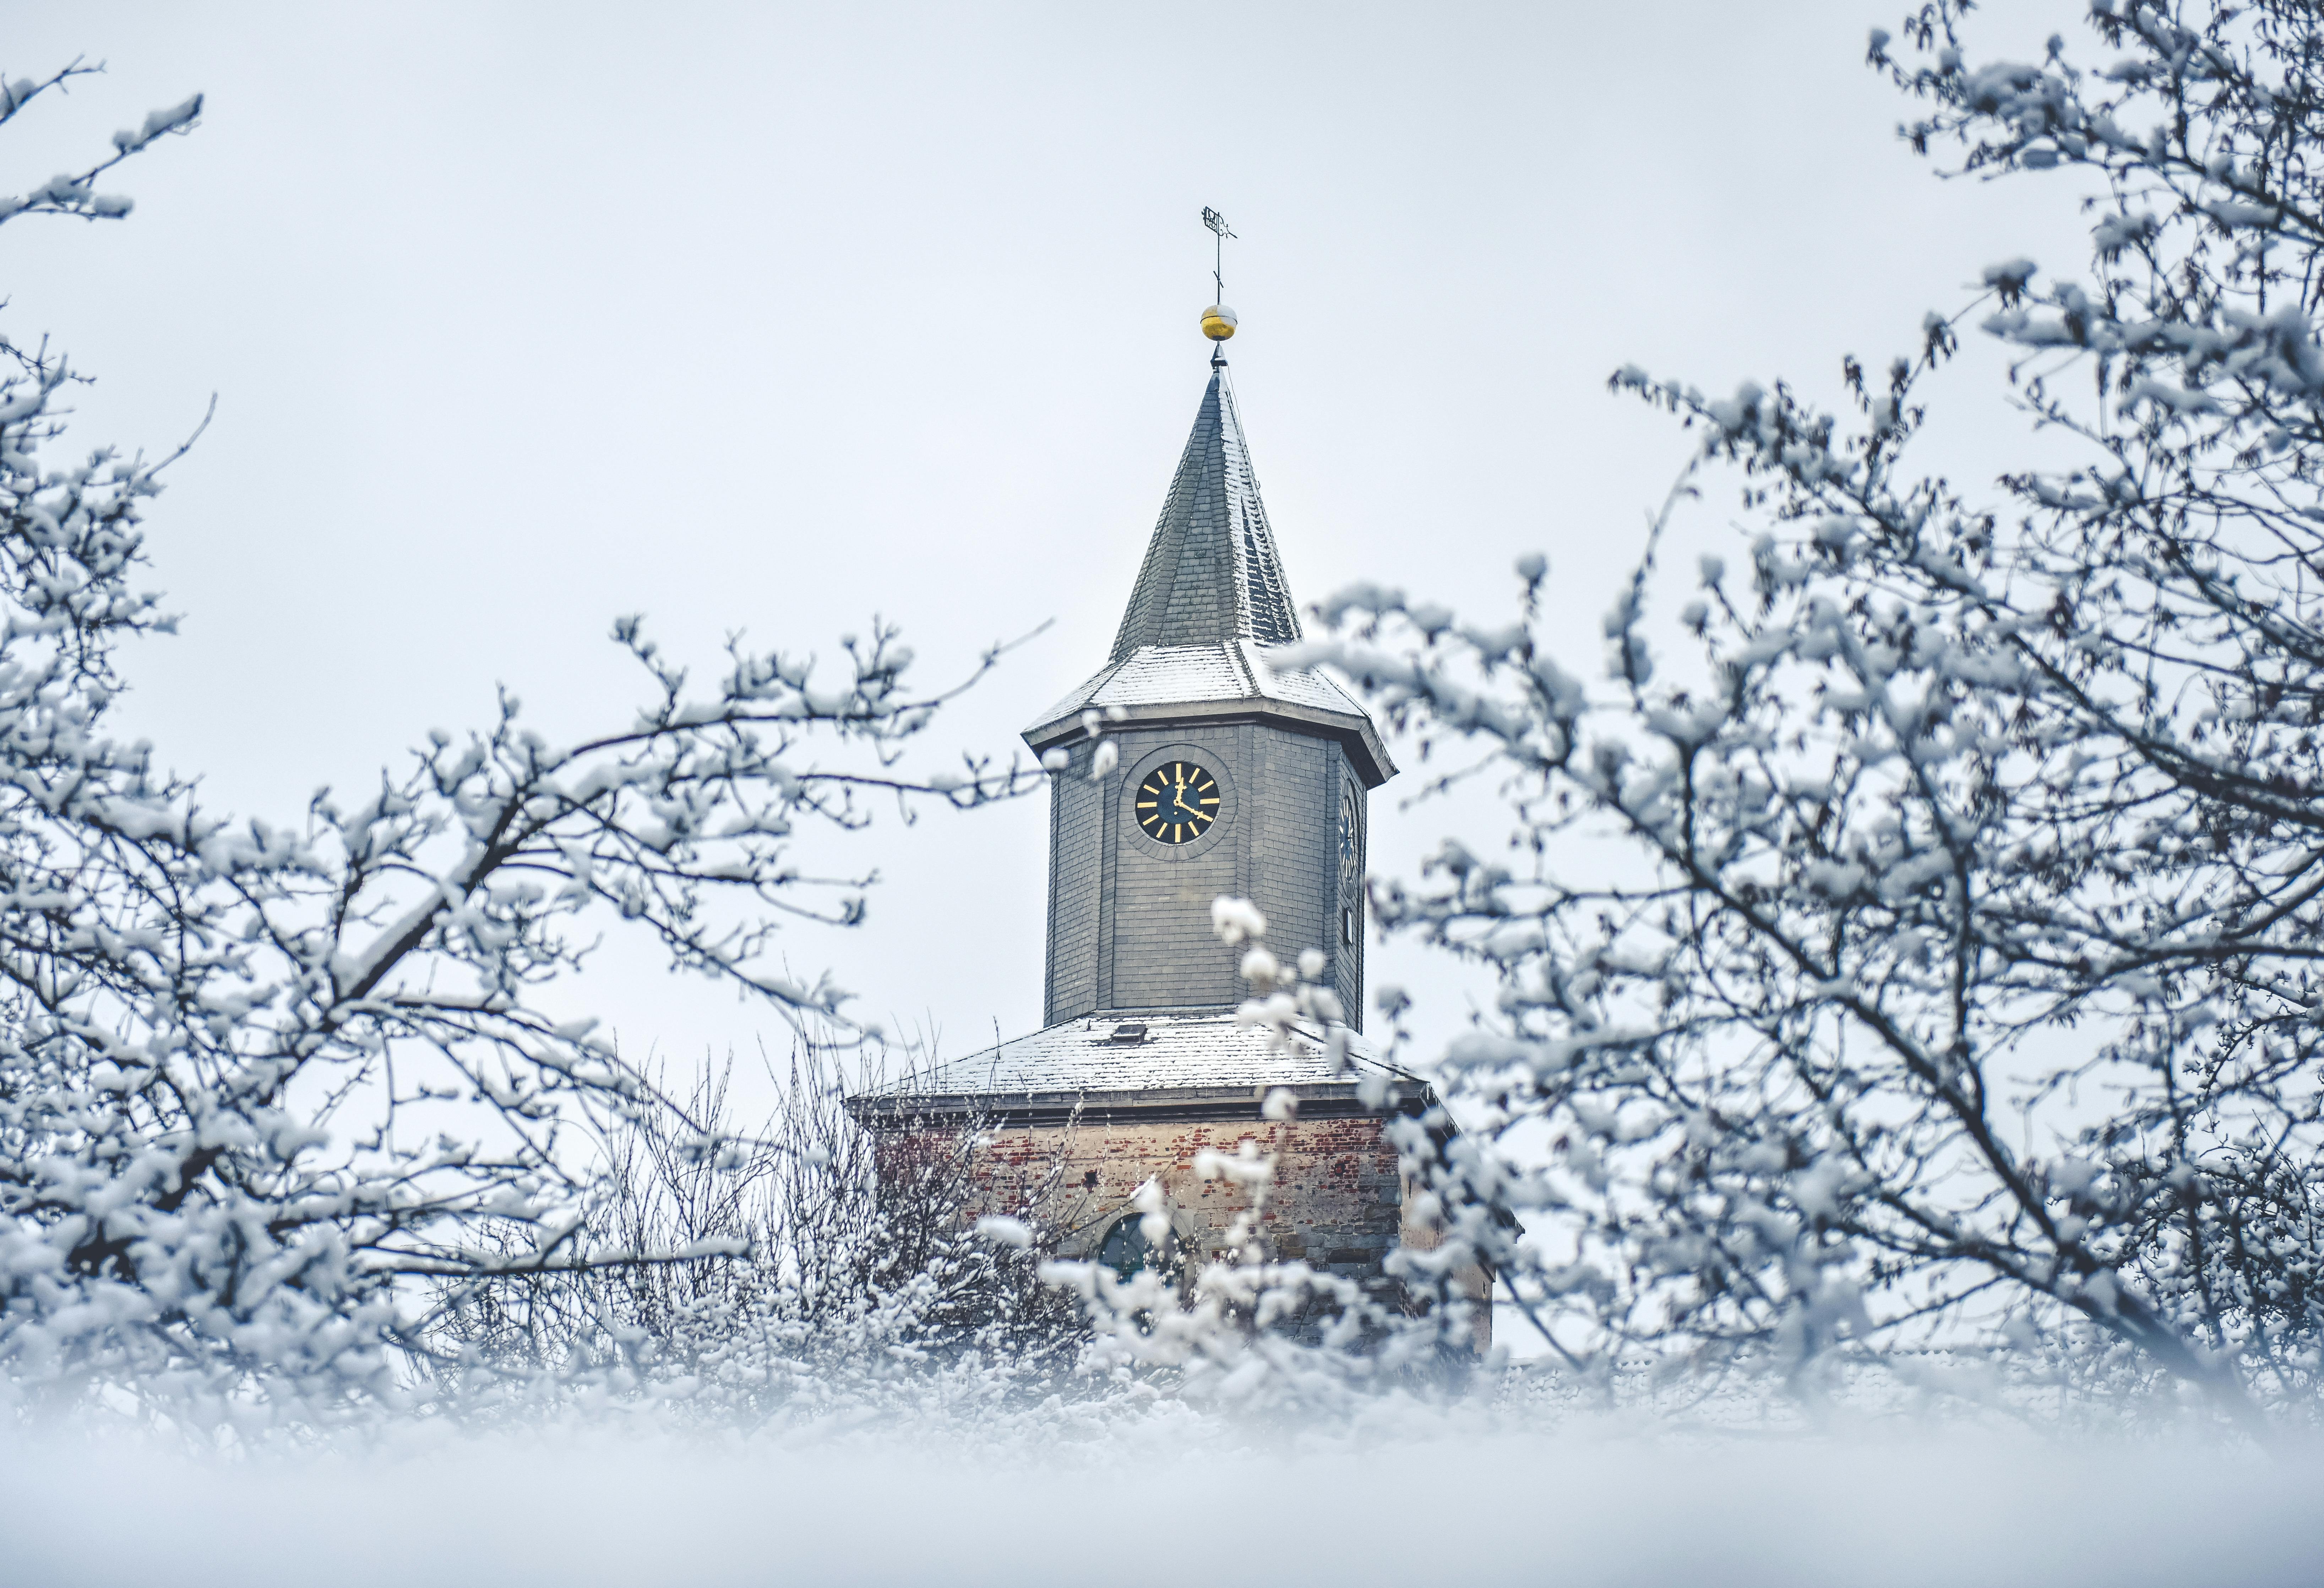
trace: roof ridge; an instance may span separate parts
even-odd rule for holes
[[[1265,691],[1244,648],[1251,642],[1239,636],[1224,647],[1231,662],[1243,681],[1248,697],[1264,697]]]

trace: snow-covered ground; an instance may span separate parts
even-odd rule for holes
[[[1491,1433],[1217,1448],[1157,1435],[1025,1454],[878,1435],[782,1448],[607,1436],[457,1439],[384,1457],[309,1454],[213,1465],[99,1442],[10,1442],[0,1453],[0,1581],[30,1587],[461,1584],[752,1584],[1341,1583],[1819,1585],[2193,1584],[2255,1588],[2316,1582],[2324,1565],[2314,1501],[2324,1464],[2313,1450],[2282,1459],[2158,1444],[2078,1446],[1906,1429],[1843,1441],[1642,1438],[1614,1432]]]

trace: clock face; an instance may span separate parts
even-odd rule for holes
[[[1344,791],[1340,816],[1339,845],[1341,867],[1343,878],[1353,880],[1359,868],[1360,823],[1356,793],[1351,789]]]
[[[1137,823],[1149,837],[1167,845],[1189,843],[1209,830],[1217,819],[1222,801],[1217,781],[1197,763],[1177,760],[1157,768],[1143,780],[1136,791],[1134,808]]]

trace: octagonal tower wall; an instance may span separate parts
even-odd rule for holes
[[[1321,949],[1328,960],[1324,982],[1338,995],[1351,1024],[1361,1026],[1365,909],[1361,885],[1367,799],[1363,782],[1340,741],[1262,721],[1204,722],[1127,725],[1067,746],[1068,765],[1051,774],[1050,881],[1046,1022],[1051,1024],[1097,1011],[1232,1007],[1250,994],[1238,968],[1245,950],[1221,943],[1213,926],[1213,902],[1221,896],[1250,899],[1267,919],[1266,946],[1288,969],[1305,948]],[[1135,812],[1136,789],[1149,771],[1183,759],[1205,768],[1222,787],[1222,814],[1211,830],[1185,844],[1160,843],[1139,829]],[[1119,763],[1100,780],[1090,776],[1097,743],[1112,742]],[[1343,854],[1342,810],[1352,817],[1353,856]]]

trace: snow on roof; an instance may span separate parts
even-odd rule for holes
[[[1293,1053],[1277,1051],[1262,1028],[1240,1024],[1231,1011],[1107,1011],[1069,1020],[946,1063],[870,1094],[874,1097],[1101,1097],[1229,1091],[1250,1094],[1277,1087],[1353,1086],[1370,1074],[1418,1083],[1418,1078],[1379,1057],[1357,1035],[1346,1068],[1335,1066],[1318,1033],[1296,1035]]]
[[[1370,722],[1367,711],[1328,677],[1310,670],[1280,670],[1267,665],[1262,646],[1244,639],[1214,645],[1141,647],[1127,658],[1109,664],[1044,714],[1027,731],[1028,736],[1090,708],[1249,702],[1257,706],[1278,703]]]

